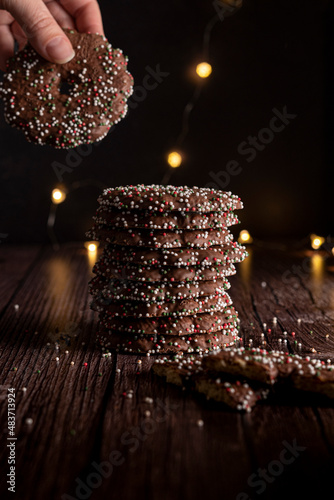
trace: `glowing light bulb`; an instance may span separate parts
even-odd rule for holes
[[[63,191],[57,188],[52,190],[52,202],[55,204],[59,204],[65,201],[66,197],[66,193]]]
[[[167,159],[168,163],[172,168],[176,168],[180,166],[182,162],[182,158],[181,154],[175,151],[174,151],[170,153],[169,152]]]
[[[196,72],[198,76],[202,78],[206,78],[209,77],[212,72],[212,67],[209,63],[205,62],[201,62],[203,63],[199,63],[196,67]]]
[[[89,242],[85,242],[84,246],[88,251],[89,252],[96,252],[99,246],[99,242],[91,241],[87,241]]]
[[[89,264],[90,269],[91,271],[96,262],[98,257],[98,252],[99,242],[95,241],[88,241],[84,243],[84,245],[87,250],[87,256]]]
[[[325,238],[314,234],[311,234],[310,239],[311,237],[311,244],[312,248],[316,250],[320,248],[323,244],[325,242]]]
[[[238,240],[239,243],[247,243],[249,244],[253,242],[253,239],[250,234],[247,230],[242,230],[239,235]]]

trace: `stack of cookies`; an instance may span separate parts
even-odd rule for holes
[[[151,185],[139,185],[106,189],[100,197],[93,228],[88,234],[91,239],[103,242],[104,246],[103,254],[92,270],[96,275],[90,283],[90,290],[93,297],[92,308],[99,312],[100,319],[98,337],[103,348],[136,353],[209,352],[234,343],[238,335],[238,318],[230,297],[226,291],[230,286],[227,277],[235,273],[234,264],[242,261],[247,254],[244,247],[235,242],[228,228],[239,222],[233,211],[243,208],[240,199],[231,193],[207,188],[197,188]]]

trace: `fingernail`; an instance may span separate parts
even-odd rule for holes
[[[59,36],[53,39],[48,43],[46,47],[46,51],[50,59],[59,64],[63,64],[68,62],[74,57],[75,53],[69,41],[66,41],[63,37]]]

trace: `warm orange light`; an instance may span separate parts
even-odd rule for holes
[[[323,244],[325,242],[325,238],[314,234],[311,234],[310,239],[311,237],[311,244],[312,248],[316,250],[320,248]]]
[[[253,239],[250,234],[247,230],[242,230],[239,235],[238,240],[239,243],[242,243],[249,244],[253,242]]]
[[[51,197],[54,204],[59,204],[65,201],[66,197],[66,193],[60,189],[56,188],[57,189],[53,189]]]
[[[203,63],[199,63],[196,67],[196,72],[198,76],[202,78],[206,78],[209,77],[212,72],[212,67],[209,63],[205,62],[201,62]]]
[[[98,256],[98,252],[99,242],[95,241],[88,241],[84,243],[84,245],[87,250],[87,256],[90,270],[92,270],[97,260]]]
[[[311,258],[311,276],[315,284],[320,284],[324,281],[323,280],[325,269],[325,260],[323,256],[319,253],[314,253]]]
[[[99,245],[99,242],[91,241],[87,241],[89,242],[85,242],[84,246],[88,251],[89,252],[96,252]]]
[[[181,154],[175,151],[174,151],[170,153],[169,152],[167,159],[168,163],[172,168],[176,168],[180,166],[182,162],[182,158]]]

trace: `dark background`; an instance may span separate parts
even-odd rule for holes
[[[214,69],[211,77],[203,82],[203,90],[190,119],[190,131],[182,147],[186,159],[180,168],[173,170],[170,183],[205,186],[211,180],[209,172],[222,172],[229,160],[238,160],[243,172],[231,178],[227,188],[240,195],[245,203],[245,209],[241,215],[242,225],[259,238],[303,237],[314,231],[328,236],[332,232],[333,190],[333,62],[334,52],[333,35],[334,23],[333,2],[308,0],[244,0],[244,5],[238,13],[216,24],[212,32],[209,59]],[[166,153],[174,147],[181,128],[183,109],[193,93],[196,80],[192,75],[196,63],[201,61],[202,40],[205,27],[216,12],[210,0],[157,2],[152,0],[100,0],[106,34],[112,44],[129,56],[129,69],[135,78],[135,86],[141,85],[149,67],[154,69],[157,65],[169,75],[139,103],[102,143],[71,172],[64,172],[63,181],[66,186],[91,178],[107,186],[141,183],[160,183],[167,169]],[[8,233],[7,242],[34,242],[47,241],[46,223],[50,206],[50,192],[59,183],[51,163],[57,161],[65,165],[67,152],[29,144],[21,133],[7,126],[1,114],[0,151],[0,233]],[[81,240],[91,223],[100,189],[94,184],[72,191],[63,204],[59,205],[55,229],[59,240]],[[284,106],[297,117],[281,132],[249,164],[238,152],[239,144],[269,125],[275,107],[281,111]]]

